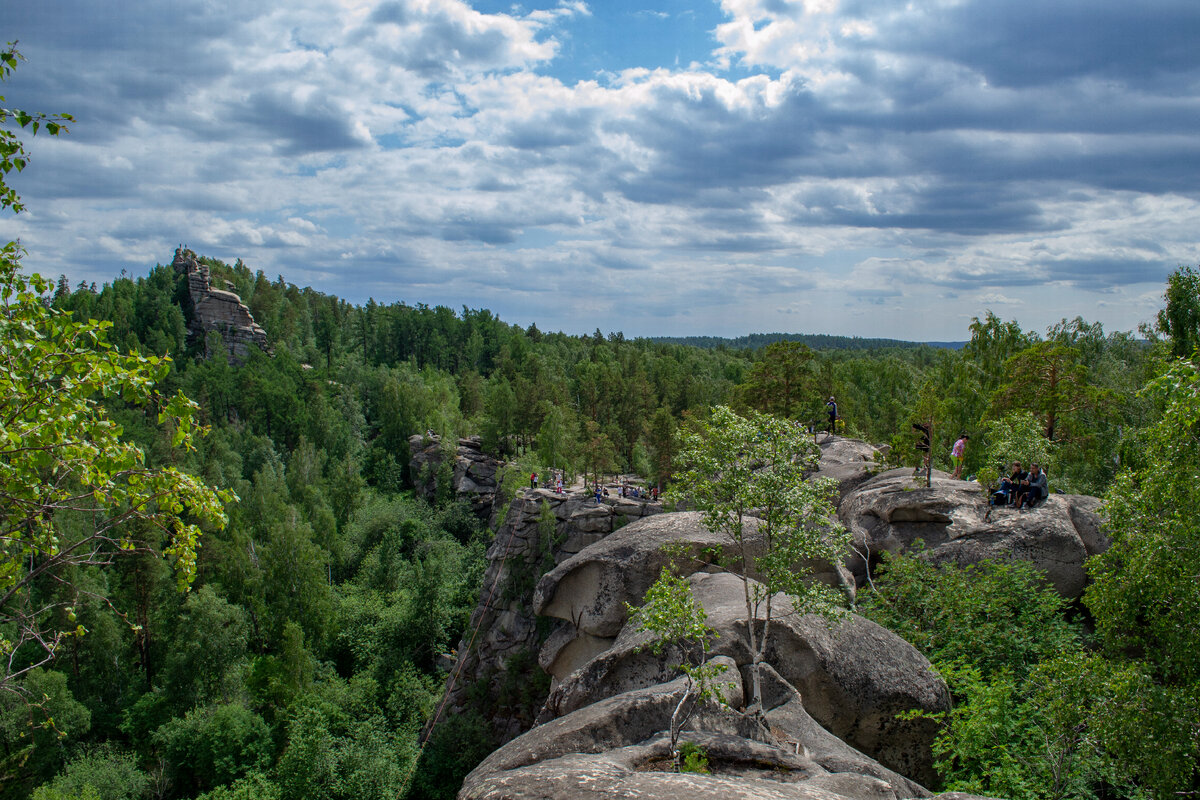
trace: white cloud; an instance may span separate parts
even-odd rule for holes
[[[81,118],[65,141],[32,141],[33,165],[13,183],[26,194],[32,213],[0,221],[0,235],[21,235],[36,267],[101,281],[115,269],[167,259],[178,242],[348,296],[487,306],[546,328],[733,333],[773,326],[914,338],[960,339],[959,315],[943,314],[949,293],[1042,316],[1100,309],[1118,320],[1121,300],[1144,311],[1146,288],[1179,263],[1195,263],[1194,236],[1200,213],[1191,181],[1200,151],[1192,132],[1198,93],[1182,59],[1155,67],[1120,57],[1127,73],[1116,79],[1108,62],[1053,62],[1055,36],[1030,44],[1049,72],[1035,82],[1007,52],[963,53],[961,32],[1009,36],[980,3],[857,3],[724,0],[711,64],[678,69],[626,69],[591,81],[563,82],[553,75],[575,24],[608,11],[572,1],[541,10],[486,14],[459,0],[300,0],[283,5],[182,3],[139,32],[133,18],[113,27],[108,10],[78,1],[70,10],[101,33],[89,40],[50,11],[21,10],[29,63],[10,87],[15,98],[30,75],[29,107],[78,109]],[[1050,287],[1058,307],[1036,295]],[[603,275],[604,295],[587,290]]]

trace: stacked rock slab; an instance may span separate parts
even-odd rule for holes
[[[503,462],[484,453],[480,437],[457,438],[452,475],[453,490],[456,498],[467,502],[475,515],[486,521],[491,518],[497,490],[497,473]],[[439,469],[445,458],[442,439],[437,433],[410,436],[410,475],[417,493],[429,501],[436,496]]]
[[[172,266],[177,274],[186,275],[190,308],[189,339],[204,342],[207,333],[212,330],[221,334],[231,362],[240,364],[247,358],[251,346],[268,351],[266,331],[255,322],[249,310],[234,292],[212,289],[208,265],[201,263],[194,252],[181,247],[176,250]]]
[[[919,549],[925,559],[964,566],[988,560],[1027,561],[1040,570],[1063,598],[1074,599],[1081,595],[1087,580],[1085,559],[1107,549],[1108,540],[1101,530],[1098,499],[1086,496],[1053,494],[1033,509],[1021,510],[1010,507],[989,508],[979,486],[935,470],[931,487],[913,479],[910,469],[885,471],[860,483],[841,502],[838,515],[852,534],[855,551],[847,562],[861,585],[882,552],[901,553]]]
[[[448,698],[443,719],[473,707],[470,697],[500,697],[504,686],[516,682],[528,687],[534,683],[534,664],[547,637],[554,639],[559,623],[533,614],[533,591],[539,575],[630,522],[662,512],[660,504],[620,498],[605,499],[599,504],[589,495],[580,492],[560,494],[544,489],[524,489],[511,501],[489,549],[480,602],[472,616],[466,637],[458,645],[455,663],[447,681]],[[508,741],[531,727],[548,687],[528,707],[489,709],[489,720],[499,741]],[[544,523],[543,508],[549,514]]]
[[[728,685],[725,706],[710,705],[692,720],[683,738],[703,744],[717,776],[681,778],[663,768],[669,745],[662,735],[685,687],[677,669],[681,654],[668,650],[657,655],[646,649],[647,635],[636,631],[628,620],[628,604],[638,602],[666,559],[661,545],[673,541],[702,556],[713,538],[697,512],[662,514],[630,524],[557,565],[539,583],[534,601],[537,613],[561,620],[564,641],[548,640],[541,655],[558,682],[538,717],[539,725],[491,754],[464,782],[461,800],[537,797],[582,798],[609,796],[669,797],[685,791],[689,797],[886,798],[929,797],[920,782],[932,777],[930,744],[937,727],[927,719],[901,719],[901,711],[944,712],[949,701],[945,685],[915,648],[882,627],[847,612],[834,620],[793,613],[787,600],[779,595],[762,678],[766,729],[736,711],[749,693],[751,656],[743,642],[747,619],[742,581],[697,558],[689,559],[692,591],[718,633],[710,656]],[[587,637],[600,652],[570,652],[570,637]]]

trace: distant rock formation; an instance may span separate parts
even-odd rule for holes
[[[187,279],[189,313],[189,340],[203,343],[208,332],[213,331],[221,334],[231,362],[241,364],[246,358],[252,345],[269,352],[266,331],[255,322],[249,310],[236,293],[212,288],[209,267],[201,262],[193,251],[180,247],[175,252],[172,266],[177,275],[185,275]]]
[[[456,443],[455,460],[452,473],[452,488],[456,497],[467,502],[475,514],[485,521],[492,515],[497,489],[497,470],[505,463],[484,453],[480,437],[458,438]],[[417,434],[409,438],[411,480],[418,494],[431,502],[437,494],[438,471],[445,458],[442,447],[442,437],[436,434],[428,433],[424,435]]]

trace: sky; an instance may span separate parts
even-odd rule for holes
[[[27,271],[100,283],[170,262],[177,245],[346,299],[491,309],[507,322],[575,333],[622,331],[628,336],[736,335],[777,331],[933,340],[966,340],[971,319],[990,310],[1033,331],[1076,316],[1122,331],[1154,318],[1169,272],[1197,262],[1200,206],[1200,4],[1193,0],[696,0],[543,0],[516,4],[491,0],[43,0],[6,4],[0,30],[28,59],[0,89],[9,108],[74,114],[67,136],[26,138],[32,160],[25,172],[11,179],[29,211],[0,217],[0,237],[22,241]]]

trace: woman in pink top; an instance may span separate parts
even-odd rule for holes
[[[961,475],[964,459],[965,449],[969,436],[964,433],[960,437],[953,445],[951,455],[954,466],[953,479],[961,479]]]

